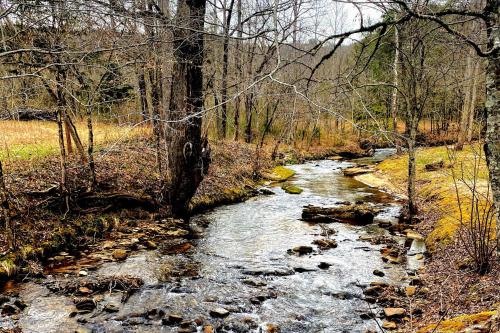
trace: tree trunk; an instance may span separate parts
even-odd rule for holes
[[[492,53],[488,58],[488,63],[486,73],[486,102],[485,104],[487,119],[486,140],[484,148],[490,175],[490,182],[493,194],[494,204],[497,210],[497,222],[500,218],[499,212],[500,210],[500,111],[498,86],[500,86],[500,53],[497,48],[497,53]],[[488,17],[486,21],[488,42],[488,49],[492,49],[496,46],[500,45],[499,13],[499,4],[498,0],[488,0],[486,5],[487,9]],[[500,241],[500,223],[497,223],[497,241]]]
[[[163,179],[163,170],[161,154],[161,132],[162,134],[161,125],[160,102],[161,95],[160,90],[161,90],[159,82],[158,73],[155,67],[159,66],[156,57],[156,55],[154,55],[155,59],[153,68],[149,69],[148,74],[150,82],[151,88],[152,112],[152,121],[153,133],[155,141],[156,159],[156,163],[158,172],[160,179]],[[163,187],[162,181],[160,181],[160,187]]]
[[[95,168],[94,155],[94,137],[93,126],[92,113],[92,109],[89,105],[87,108],[87,117],[88,139],[88,146],[87,150],[88,156],[89,181],[87,192],[93,192],[97,183]]]
[[[170,148],[168,152],[168,156],[170,171],[170,181],[169,202],[174,216],[188,219],[188,205],[202,179],[210,161],[204,154],[208,151],[208,142],[202,142],[201,136],[202,122],[201,112],[203,105],[203,74],[202,70],[204,54],[204,38],[203,34],[206,0],[179,0],[175,19],[176,25],[174,32],[174,61],[172,77],[170,104],[168,117],[171,123]]]
[[[245,142],[249,144],[252,140],[252,128],[253,108],[253,93],[249,93],[246,97],[245,104],[246,119],[245,132]]]
[[[410,125],[408,140],[408,185],[407,189],[408,195],[408,210],[409,216],[411,221],[413,217],[417,214],[416,191],[416,162],[415,153],[416,137],[418,122],[413,119],[411,120]]]
[[[220,138],[223,139],[226,137],[227,127],[227,102],[228,96],[227,89],[229,58],[229,33],[234,3],[234,0],[230,0],[230,4],[227,10],[227,17],[224,23],[224,30],[223,53],[223,59],[222,82],[221,94],[222,100],[222,113]]]
[[[64,121],[64,128],[66,144],[67,152],[68,155],[72,155],[73,154],[73,150],[71,137],[70,130],[70,126],[67,120],[64,111],[64,117],[63,115]]]
[[[63,111],[63,115],[65,127],[66,135],[66,136],[70,136],[69,140],[67,137],[67,141],[71,146],[71,142],[72,140],[75,144],[80,155],[83,166],[87,164],[87,156],[86,156],[84,148],[77,131],[76,127],[68,114],[64,109]],[[68,149],[69,153],[70,149]]]
[[[67,186],[67,160],[65,147],[64,142],[63,119],[63,114],[62,107],[59,107],[58,110],[57,125],[58,123],[58,134],[60,153],[60,194],[62,198],[64,198],[65,205],[67,210],[69,210],[69,192]]]
[[[236,56],[235,63],[236,69],[238,73],[238,80],[241,80],[243,75],[242,76],[241,53],[242,55],[241,49],[242,45],[241,41],[242,35],[242,0],[237,0],[237,36],[238,38],[236,42]],[[240,119],[240,109],[241,105],[240,92],[240,84],[237,84],[236,87],[238,95],[235,100],[234,126],[235,130],[234,139],[236,142],[239,138],[239,133],[240,129],[239,125]]]
[[[465,74],[464,81],[464,86],[465,94],[463,102],[461,115],[460,122],[460,126],[458,138],[457,143],[454,148],[457,150],[462,150],[466,139],[467,132],[467,128],[469,117],[469,113],[471,109],[471,97],[472,87],[471,82],[473,74],[472,53],[473,51],[471,50],[467,57],[467,61]]]
[[[146,121],[149,117],[149,107],[147,97],[147,91],[145,74],[143,69],[139,69],[137,75],[139,94],[140,100],[141,114],[144,121]]]
[[[396,146],[397,152],[400,153],[401,149],[399,142],[399,135],[397,129],[397,116],[398,100],[397,102],[398,94],[398,77],[399,55],[399,34],[398,27],[396,26],[393,28],[395,29],[394,33],[395,51],[393,65],[393,85],[394,85],[392,93],[391,106],[392,123],[393,127],[394,139]]]
[[[475,63],[473,74],[472,92],[469,112],[469,116],[467,128],[467,142],[471,142],[473,137],[474,127],[474,120],[476,104],[477,94],[477,88],[480,70],[480,60]]]
[[[2,213],[4,222],[6,238],[7,242],[8,249],[12,249],[15,247],[15,243],[14,232],[11,224],[10,213],[10,208],[9,204],[8,195],[4,179],[2,162],[0,160],[0,212]]]

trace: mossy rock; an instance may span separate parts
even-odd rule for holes
[[[295,171],[285,167],[281,166],[277,166],[269,173],[264,173],[264,177],[269,180],[273,181],[277,181],[279,182],[284,181],[295,175]]]
[[[304,190],[294,185],[288,184],[283,184],[281,187],[284,191],[290,194],[301,194],[303,191]]]
[[[438,324],[432,324],[425,327],[417,331],[417,333],[429,333],[433,332],[440,333],[454,333],[463,331],[470,326],[480,324],[485,322],[497,313],[496,311],[486,311],[478,313],[466,315],[462,315],[443,321]]]

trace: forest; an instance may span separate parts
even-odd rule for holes
[[[499,0],[0,0],[0,333],[101,332],[284,332],[415,332],[419,333],[500,332],[500,228],[497,224],[500,204],[500,33]]]

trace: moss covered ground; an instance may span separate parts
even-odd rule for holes
[[[473,181],[473,174],[476,173],[477,190],[484,196],[488,196],[488,171],[482,148],[478,145],[466,146],[462,151],[453,151],[449,148],[444,146],[418,149],[416,154],[417,170],[417,193],[421,211],[425,215],[435,217],[435,222],[427,237],[426,242],[431,251],[440,245],[450,244],[460,225],[461,218],[465,222],[470,215],[470,205],[465,204],[460,207],[457,198],[457,191],[462,200],[466,202],[471,198],[471,192],[468,187]],[[390,182],[390,188],[404,195],[406,190],[408,161],[407,154],[386,160],[379,164],[378,168],[386,178],[386,182]],[[425,165],[440,161],[444,161],[444,167],[434,171],[427,171]]]

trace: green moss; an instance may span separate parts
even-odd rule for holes
[[[473,174],[474,162],[482,148],[478,145],[464,147],[462,151],[454,152],[456,159],[455,165],[449,158],[450,152],[447,147],[435,147],[418,149],[416,153],[417,185],[417,194],[419,199],[427,204],[421,204],[422,214],[432,216],[436,221],[433,229],[426,239],[426,244],[431,252],[435,251],[439,246],[448,244],[453,240],[460,225],[460,215],[466,220],[470,217],[469,206],[463,204],[461,212],[457,201],[454,183],[452,175],[454,170],[457,177],[463,172],[467,176]],[[389,177],[395,188],[399,189],[400,193],[405,195],[408,167],[408,159],[406,154],[388,159],[379,164],[377,168]],[[479,163],[478,182],[478,190],[487,193],[486,187],[488,171],[483,155]],[[436,161],[443,160],[448,167],[430,173],[425,171],[425,165]],[[459,193],[462,198],[470,198],[470,191],[464,186],[459,186]]]
[[[264,176],[267,179],[273,181],[280,181],[278,182],[284,181],[295,175],[295,171],[282,166],[277,166],[269,173],[265,173]]]
[[[225,189],[219,192],[215,195],[198,195],[193,198],[190,203],[189,207],[192,212],[199,212],[219,205],[240,202],[251,196],[252,190],[256,184],[248,182],[237,187]]]
[[[23,246],[19,249],[19,253],[22,259],[25,260],[29,259],[31,257],[36,257],[36,253],[34,248],[32,246],[28,245],[24,246]]]
[[[303,192],[303,189],[300,188],[294,185],[288,184],[283,184],[281,187],[284,191],[290,194],[299,194]]]
[[[7,256],[7,257],[0,259],[0,279],[4,279],[13,276],[17,271],[17,266],[15,263],[15,259],[10,256]]]
[[[421,329],[416,333],[428,333],[432,332],[441,333],[454,333],[459,332],[469,327],[486,321],[496,314],[496,311],[486,311],[478,313],[467,315],[462,315],[443,321],[438,324],[431,324]]]

